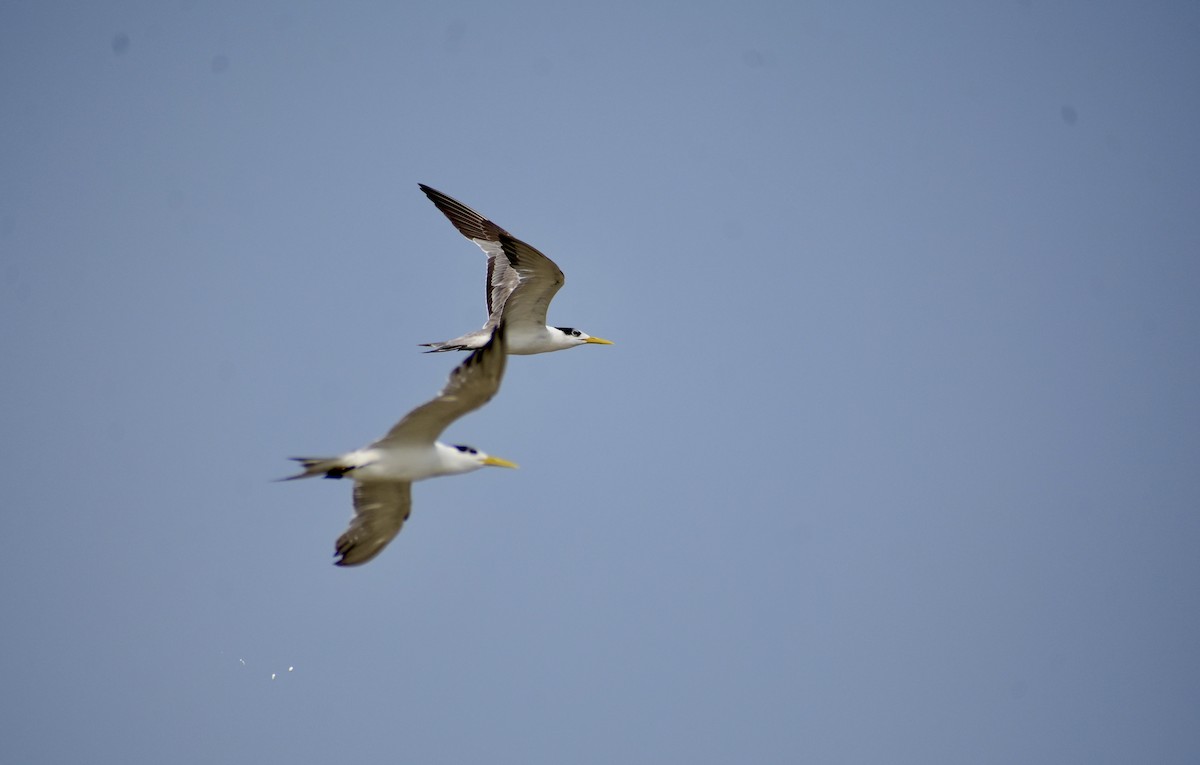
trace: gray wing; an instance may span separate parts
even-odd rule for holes
[[[550,301],[565,282],[564,275],[554,262],[535,248],[516,238],[494,223],[460,202],[424,184],[419,184],[421,189],[463,235],[477,244],[489,256],[486,287],[489,318],[485,329],[495,326],[502,316],[511,324],[529,322],[539,328],[546,325],[546,312]],[[514,312],[507,306],[512,294],[518,290],[528,293],[520,299],[520,307]]]
[[[435,398],[413,410],[393,426],[389,432],[371,446],[384,446],[402,444],[432,444],[449,425],[462,416],[481,407],[493,397],[499,389],[506,365],[507,353],[505,338],[505,323],[492,332],[488,343],[472,353],[452,371],[446,384]]]
[[[539,328],[546,327],[548,307],[553,298],[565,282],[565,277],[556,264],[533,247],[520,240],[502,234],[500,242],[511,270],[515,270],[520,276],[518,284],[511,292],[502,308],[503,319],[509,326],[528,325]]]
[[[411,512],[411,482],[370,482],[355,484],[353,497],[355,510],[355,515],[348,528],[338,539],[335,546],[336,566],[354,566],[364,564],[377,556],[398,533]]]

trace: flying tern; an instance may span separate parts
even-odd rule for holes
[[[486,466],[517,468],[514,463],[485,453],[469,446],[444,444],[436,440],[449,425],[464,415],[481,407],[495,395],[500,386],[507,359],[505,325],[501,324],[482,345],[452,371],[446,384],[436,397],[409,412],[383,437],[367,446],[335,457],[294,457],[304,468],[303,472],[282,480],[321,476],[334,479],[349,478],[354,481],[353,499],[355,515],[335,546],[336,566],[355,566],[371,561],[398,533],[411,512],[411,484],[416,481],[439,476],[470,472]]]
[[[548,326],[546,315],[550,302],[565,282],[564,274],[553,261],[532,246],[516,238],[494,223],[460,202],[424,184],[419,187],[464,236],[480,247],[488,257],[486,291],[488,319],[482,328],[447,341],[422,344],[435,352],[476,349],[484,345],[497,325],[503,320],[507,328],[508,354],[525,355],[562,350],[586,344],[612,345],[611,341],[591,336],[576,328]]]

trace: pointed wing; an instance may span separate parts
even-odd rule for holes
[[[419,184],[420,188],[435,205],[448,218],[461,234],[472,241],[482,249],[488,257],[487,280],[485,286],[486,298],[489,317],[487,328],[498,323],[500,310],[509,294],[516,286],[520,276],[509,267],[498,239],[505,231],[470,208],[429,186]]]
[[[389,432],[371,446],[392,446],[402,444],[425,445],[433,443],[450,424],[465,414],[481,407],[491,399],[499,389],[507,361],[507,348],[505,340],[505,326],[503,322],[492,334],[488,343],[470,355],[452,371],[446,384],[435,398],[413,410],[393,426]]]
[[[341,566],[354,566],[364,564],[377,556],[398,533],[411,512],[411,482],[369,482],[355,484],[353,497],[355,510],[355,515],[348,528],[336,542],[335,553],[338,557],[334,564]]]
[[[549,303],[565,281],[564,275],[554,262],[535,248],[514,237],[503,229],[467,206],[421,183],[420,188],[465,237],[476,243],[488,256],[487,288],[488,322],[485,328],[498,324],[502,314],[509,324],[530,322],[539,329],[546,325],[546,313]],[[527,291],[520,299],[520,308],[510,315],[508,302],[515,291]]]

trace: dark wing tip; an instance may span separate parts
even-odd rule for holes
[[[469,239],[479,239],[487,241],[495,241],[501,235],[508,234],[503,229],[471,208],[447,195],[427,185],[419,183],[419,188],[452,223],[462,235]]]
[[[379,548],[368,555],[364,555],[362,549],[355,546],[354,542],[347,540],[339,539],[337,547],[334,554],[336,558],[333,564],[340,567],[352,567],[362,565],[370,561],[383,549]]]
[[[339,537],[335,546],[335,565],[342,567],[350,567],[362,565],[376,558],[390,543],[391,536],[380,542],[364,536],[362,530],[351,527]]]

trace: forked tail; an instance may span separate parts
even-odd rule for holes
[[[464,345],[453,344],[437,342],[438,343],[430,343],[420,344],[421,347],[430,348],[424,353],[434,353],[452,351],[461,351],[472,350]]]
[[[291,459],[302,464],[304,471],[300,473],[283,478],[278,480],[292,480],[317,476],[322,476],[328,478],[341,478],[347,469],[339,463],[339,459],[324,457],[319,458],[309,457],[292,457]]]

